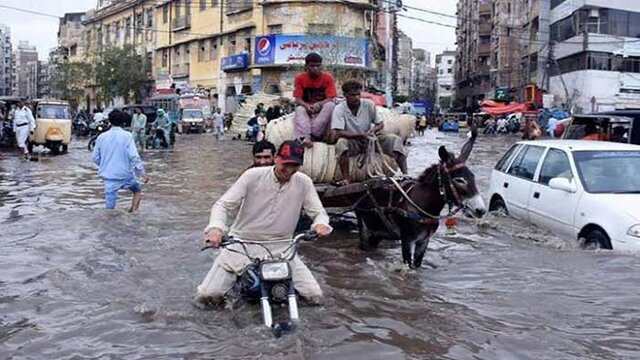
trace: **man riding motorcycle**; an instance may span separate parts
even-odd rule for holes
[[[218,247],[225,233],[244,240],[266,242],[292,238],[302,209],[314,220],[310,228],[320,236],[325,236],[331,233],[332,229],[329,225],[329,218],[315,190],[312,180],[307,175],[297,172],[303,162],[304,147],[300,143],[293,141],[286,141],[280,146],[276,159],[276,165],[252,168],[243,173],[231,188],[213,205],[209,224],[205,230],[204,238],[208,246]],[[197,289],[196,301],[205,305],[221,303],[244,269],[250,262],[247,257],[238,255],[225,247],[215,260],[209,272]],[[315,278],[297,254],[290,262],[294,289],[311,304],[323,304],[323,293]],[[262,250],[255,246],[249,250],[257,255]],[[278,250],[277,244],[273,243],[268,245],[274,251]],[[228,225],[235,214],[235,219],[229,229]]]
[[[170,136],[172,125],[170,118],[162,108],[157,110],[157,116],[155,121],[154,126],[156,130],[162,130],[163,134],[161,135],[165,138],[161,141],[163,148],[167,148],[170,143]],[[158,134],[152,136],[154,137],[159,136]]]

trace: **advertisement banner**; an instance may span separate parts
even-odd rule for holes
[[[325,35],[269,35],[256,38],[254,65],[304,65],[304,59],[307,54],[313,52],[320,54],[324,58],[323,65],[328,66],[345,66],[367,68],[371,66],[371,57],[370,42],[366,39]]]
[[[233,55],[228,57],[224,57],[220,60],[222,61],[221,66],[223,71],[229,71],[246,69],[249,65],[249,61],[248,54],[241,54]]]

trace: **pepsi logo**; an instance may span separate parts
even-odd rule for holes
[[[258,42],[257,47],[258,53],[263,56],[265,56],[269,54],[271,49],[271,41],[267,38],[261,38]]]

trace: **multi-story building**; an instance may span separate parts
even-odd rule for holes
[[[376,8],[367,0],[309,2],[280,0],[265,0],[259,3],[248,0],[203,1],[195,0],[166,0],[156,3],[157,38],[154,65],[154,73],[157,88],[167,87],[174,84],[176,88],[188,88],[208,93],[219,98],[218,105],[224,109],[230,109],[234,106],[236,95],[263,91],[269,93],[290,93],[293,89],[293,77],[300,71],[307,53],[318,52],[324,57],[324,65],[335,73],[338,80],[355,77],[365,80],[365,73],[371,72],[371,38],[375,30]]]
[[[479,100],[484,99],[491,94],[492,89],[491,82],[491,70],[496,65],[492,63],[491,53],[493,24],[492,15],[493,17],[492,5],[490,1],[465,0],[459,0],[457,4],[457,14],[458,18],[456,32],[456,39],[457,49],[456,60],[457,64],[455,69],[457,106],[470,109],[476,108]]]
[[[0,24],[0,96],[10,96],[12,93],[12,48],[10,27]]]
[[[26,96],[31,99],[42,98],[47,98],[50,96],[49,83],[49,67],[47,62],[36,60],[28,63],[27,67],[26,80],[27,87],[26,88]]]
[[[14,50],[13,54],[15,65],[15,76],[13,84],[13,91],[12,89],[13,96],[25,97],[30,95],[29,74],[30,65],[31,66],[38,61],[38,53],[35,46],[31,46],[28,41],[20,41],[16,50]]]
[[[436,55],[436,61],[437,79],[435,108],[436,108],[443,112],[453,107],[453,101],[455,96],[454,85],[455,84],[454,77],[454,72],[456,56],[456,51],[448,51],[448,50]]]
[[[544,77],[549,50],[549,30],[550,0],[537,0],[529,2],[529,5],[524,7],[523,15],[522,38],[522,59],[521,63],[522,77],[522,84],[527,85],[532,84],[542,88],[548,89],[548,85],[545,84]]]
[[[503,87],[517,89],[521,87],[522,83],[521,75],[522,75],[521,63],[522,59],[523,27],[524,19],[523,12],[529,1],[525,0],[494,0],[492,3],[493,7],[492,14],[493,27],[492,31],[490,73],[491,88]]]
[[[397,70],[397,80],[395,88],[395,94],[399,96],[410,97],[412,86],[412,59],[413,55],[412,48],[412,40],[406,34],[401,31],[398,31],[397,42],[397,61],[398,65]]]
[[[636,0],[584,0],[578,1],[552,0],[550,4],[550,39],[552,48],[549,56],[553,64],[557,62],[557,67],[549,67],[555,71],[550,74],[549,91],[556,96],[556,104],[565,104],[574,105],[576,110],[588,113],[613,109],[640,108],[640,31],[640,9]]]
[[[430,67],[430,53],[423,49],[413,49],[412,64],[412,85],[411,94],[414,99],[424,100],[429,99],[429,80],[428,75]]]
[[[66,61],[73,62],[82,62],[85,58],[85,52],[84,47],[88,43],[82,41],[84,35],[85,27],[83,23],[86,19],[86,14],[83,12],[76,12],[72,13],[66,13],[61,19],[60,17],[58,32],[58,45],[60,53],[67,57]]]
[[[82,31],[83,35],[80,43],[75,42],[77,47],[76,54],[82,53],[87,62],[96,62],[101,53],[113,47],[122,47],[126,45],[132,46],[145,60],[145,65],[151,82],[152,63],[157,31],[155,24],[155,11],[158,1],[154,0],[98,0],[96,9],[86,12]],[[96,107],[98,90],[94,80],[89,78],[87,108]],[[71,34],[81,29],[76,29],[75,21],[72,21],[67,28]],[[74,44],[73,39],[69,39],[69,52]],[[78,19],[75,14],[72,19]]]

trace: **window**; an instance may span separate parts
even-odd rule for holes
[[[199,5],[200,11],[206,10],[206,4],[207,0],[200,0],[200,7]]]
[[[217,44],[217,39],[211,39],[210,42],[210,59],[213,61],[217,60],[218,57],[217,52],[218,45]]]
[[[147,20],[146,25],[148,29],[153,29],[153,18],[154,14],[153,9],[148,9],[146,12],[146,16]]]
[[[189,16],[191,12],[191,0],[185,0],[185,16]]]
[[[167,49],[163,49],[162,52],[162,61],[161,59],[162,66],[163,68],[168,66],[168,51]]]
[[[198,40],[198,55],[197,59],[199,63],[205,61],[206,50],[205,46],[205,42],[204,40],[200,40],[199,42]]]
[[[181,16],[181,6],[182,8],[181,0],[177,0],[175,3],[174,7],[175,17],[177,18]]]
[[[163,7],[163,24],[165,24],[169,21],[168,20],[169,4],[164,4]]]
[[[280,24],[276,24],[278,25],[269,25],[268,28],[268,33],[271,34],[282,34],[282,25]]]
[[[533,180],[534,175],[539,161],[544,151],[544,148],[536,146],[527,146],[520,152],[510,168],[508,172],[509,174],[526,179]]]
[[[217,7],[218,5],[218,0],[212,0],[211,3],[211,7],[214,8],[212,7]]]
[[[139,13],[137,14],[136,15],[136,25],[137,30],[141,30],[143,27],[143,13]]]
[[[450,73],[448,74],[452,73],[452,68],[448,68],[447,71],[447,73]]]
[[[495,169],[502,172],[506,172],[508,166],[510,162],[517,152],[517,151],[520,147],[520,145],[516,144],[512,146],[498,162],[495,167]]]
[[[547,185],[552,178],[559,177],[564,177],[571,181],[573,177],[568,157],[565,152],[557,149],[550,149],[546,156],[541,169],[538,182]]]

